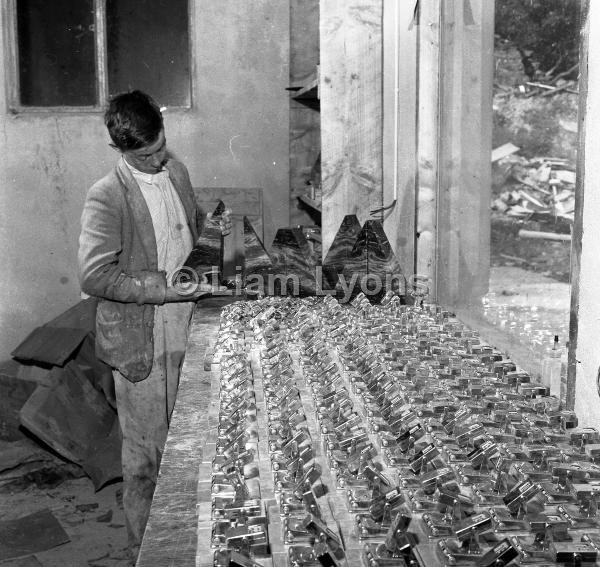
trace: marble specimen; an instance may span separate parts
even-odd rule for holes
[[[277,260],[276,266],[277,272],[281,277],[275,282],[274,294],[311,295],[316,294],[316,286],[315,271],[318,260],[308,243],[304,234],[300,228],[288,228],[280,228],[277,232],[272,246],[274,255]],[[285,289],[281,286],[285,285]]]
[[[324,287],[327,282],[329,290],[335,288],[338,281],[338,275],[342,272],[344,267],[347,263],[361,230],[361,225],[356,215],[346,215],[343,220],[331,246],[323,262]]]
[[[223,202],[219,200],[211,218],[206,220],[202,231],[194,247],[183,266],[192,268],[199,276],[206,276],[209,283],[216,283],[221,280],[223,269],[223,236],[219,224],[222,215],[226,207]],[[213,281],[216,276],[217,282]]]
[[[406,287],[406,281],[401,267],[393,251],[380,220],[367,220],[361,230],[353,247],[348,257],[341,274],[345,279],[346,284],[352,286],[352,298],[361,290],[376,303],[389,290],[397,291],[400,295],[404,295]]]
[[[276,272],[275,266],[273,261],[256,232],[252,224],[245,215],[243,219],[244,227],[244,267],[243,280],[245,284],[250,276],[254,275],[259,276],[267,276]]]

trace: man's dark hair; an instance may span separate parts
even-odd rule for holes
[[[138,90],[119,94],[111,98],[108,108],[105,113],[104,121],[114,145],[121,151],[135,150],[148,145],[156,141],[163,126],[163,118],[158,105],[149,95]]]

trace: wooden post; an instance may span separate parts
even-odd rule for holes
[[[345,215],[356,214],[362,224],[369,219],[371,210],[381,207],[383,202],[382,175],[382,0],[358,0],[349,4],[346,0],[321,0],[320,29],[321,56],[320,77],[322,159],[322,224],[323,258],[325,257]]]
[[[597,142],[597,133],[600,126],[600,4],[596,2],[586,2],[584,35],[580,60],[581,73],[579,86],[580,96],[579,141],[575,212],[571,259],[572,289],[569,363],[567,389],[567,406],[576,410],[580,425],[597,427],[600,422],[600,401],[599,392],[600,350],[597,345],[600,334],[600,303],[598,299],[600,291],[600,256],[596,245],[600,239],[600,193],[597,186],[600,175],[600,153]]]
[[[482,296],[488,291],[490,263],[490,224],[493,62],[494,3],[487,0],[446,0],[442,5],[440,85],[439,172],[437,255],[437,278],[436,295],[439,302],[446,305],[467,307],[479,304]]]
[[[440,62],[441,4],[438,0],[418,0],[414,24],[418,30],[418,58],[417,75],[418,97],[416,129],[417,139],[417,169],[416,254],[416,274],[429,280],[431,298],[436,299],[437,276],[436,278],[437,206],[439,163],[439,122],[440,92],[439,88]]]
[[[417,26],[413,25],[414,3],[403,0],[389,0],[384,3],[383,11],[383,206],[391,205],[396,200],[395,206],[382,214],[385,232],[406,276],[413,274],[415,266],[415,224],[416,130],[417,78]]]

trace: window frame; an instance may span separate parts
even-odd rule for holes
[[[17,0],[4,0],[2,4],[3,12],[7,78],[7,100],[8,112],[14,114],[22,114],[26,113],[39,114],[57,113],[62,114],[83,114],[103,112],[109,100],[108,81],[107,54],[106,0],[93,0],[94,20],[96,81],[95,88],[97,103],[93,105],[69,106],[60,105],[54,106],[34,106],[22,105],[20,101],[20,87],[19,58],[17,28]],[[189,105],[171,105],[166,108],[174,110],[190,110],[194,105],[194,68],[192,55],[193,51],[193,0],[187,0],[189,74],[190,82]]]

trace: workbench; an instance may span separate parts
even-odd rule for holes
[[[218,330],[221,307],[231,301],[231,297],[200,300],[193,314],[186,352],[181,374],[178,394],[162,459],[157,485],[145,534],[137,563],[137,567],[195,566],[197,545],[197,517],[196,510],[199,466],[202,460],[202,431],[206,431],[208,424],[208,408],[210,401],[211,371],[205,369],[205,357]]]
[[[178,396],[138,565],[185,565],[207,567],[229,564],[229,553],[239,553],[235,563],[277,567],[314,564],[316,555],[347,566],[370,565],[403,565],[403,553],[410,553],[420,566],[451,565],[458,561],[490,567],[499,556],[525,564],[533,557],[540,567],[585,558],[595,565],[598,553],[597,487],[600,483],[600,434],[594,428],[578,428],[574,412],[562,409],[545,385],[532,382],[529,376],[446,311],[434,305],[410,307],[400,305],[397,297],[386,297],[380,306],[372,306],[365,296],[344,307],[331,298],[298,300],[272,298],[233,305],[222,311],[225,299],[207,301],[194,311]],[[253,560],[241,561],[246,551]]]

